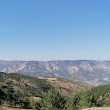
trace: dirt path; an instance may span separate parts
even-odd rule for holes
[[[0,105],[0,110],[34,110],[32,109],[24,109],[16,108],[12,108],[1,106]]]
[[[97,108],[99,107],[93,107],[95,108],[91,108],[81,109],[84,110],[110,110],[110,107],[101,107]]]

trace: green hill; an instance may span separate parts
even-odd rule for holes
[[[37,99],[42,99],[44,93],[45,93],[50,89],[54,88],[53,86],[49,84],[49,82],[43,79],[40,79],[28,76],[18,74],[14,73],[10,74],[4,73],[0,73],[0,103],[6,105],[6,106],[19,107],[26,107],[30,108],[32,107],[28,104],[31,103],[28,101],[33,100],[36,98]]]
[[[33,95],[31,96],[42,96],[42,93],[47,91],[51,88],[54,88],[48,83],[49,82],[43,79],[40,79],[24,75],[22,75],[14,73],[9,74],[5,73],[0,73],[0,85],[2,88],[3,89],[11,88],[16,91],[23,92],[27,95],[29,96]]]
[[[71,103],[73,108],[76,109],[86,108],[93,107],[110,107],[110,85],[102,85],[104,86],[100,86],[92,88],[92,89],[80,92],[73,97],[72,102],[73,103]]]

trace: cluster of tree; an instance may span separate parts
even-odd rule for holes
[[[33,109],[46,110],[63,110],[66,104],[66,99],[61,95],[59,93],[56,89],[51,89],[46,93],[45,93],[40,101],[33,100],[35,99],[30,97],[29,97],[25,94],[21,93],[23,92],[18,92],[13,90],[12,87],[8,87],[8,89],[5,88],[5,91],[4,89],[0,89],[0,104],[4,104],[11,107],[17,107]]]
[[[50,85],[46,80],[40,79],[33,77],[17,74],[15,73],[9,74],[1,72],[0,73],[0,104],[4,104],[8,106],[14,107],[31,108],[35,108],[40,106],[40,104],[36,102],[29,99],[29,97],[38,97],[42,98],[44,93],[47,93],[48,90],[53,88],[54,87]]]
[[[68,104],[68,108],[69,107],[71,108],[68,110],[75,110],[83,108],[94,107],[101,107],[106,106],[106,107],[110,106],[110,85],[103,85],[105,86],[101,86],[93,88],[89,90],[83,91],[76,94],[71,100],[72,101]]]

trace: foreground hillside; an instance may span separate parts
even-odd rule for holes
[[[65,108],[69,98],[76,94],[78,92],[82,90],[84,90],[89,87],[88,86],[84,84],[77,83],[70,81],[62,79],[54,78],[37,78],[29,76],[22,75],[14,73],[6,74],[8,73],[2,73],[1,71],[0,76],[0,104],[3,105],[2,108],[6,108],[6,106],[21,108],[29,108],[27,109],[34,108],[45,110],[52,107],[50,106],[52,105],[53,110],[60,110]],[[11,109],[10,107],[9,110]]]
[[[79,110],[84,108],[84,110],[106,109],[102,107],[109,107],[110,107],[110,85],[105,85],[91,88],[87,86],[89,85],[74,82],[63,79],[54,78],[34,77],[22,75],[14,73],[6,74],[8,73],[2,73],[1,71],[0,76],[0,104],[1,110],[5,109],[10,110],[19,110],[19,108],[21,108],[25,110],[30,109],[49,110]],[[102,108],[92,108],[94,107],[100,107]]]
[[[5,73],[0,73],[0,86],[4,89],[8,89],[6,90],[11,89],[12,89],[11,91],[15,90],[14,91],[25,93],[23,94],[26,95],[31,95],[38,96],[42,96],[43,92],[47,91],[51,88],[52,88],[54,87],[50,85],[49,82],[43,79],[40,79],[28,76],[16,74],[16,73],[9,74]]]
[[[1,72],[14,73],[18,73],[33,76],[57,77],[66,79],[70,79],[79,82],[85,82],[89,84],[95,85],[108,84],[110,83],[110,62],[108,61],[102,61],[84,60],[77,60],[75,61],[42,61],[0,61],[0,70]]]

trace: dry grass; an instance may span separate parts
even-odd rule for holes
[[[0,106],[0,110],[34,110],[32,109],[25,109],[15,108],[11,108],[3,106]],[[95,107],[93,108],[86,108],[81,110],[110,110],[110,107],[100,107],[102,108],[98,107],[100,108]]]
[[[49,83],[53,86],[58,89],[58,90],[63,96],[70,97],[77,93],[78,92],[85,89],[87,86],[86,85],[82,85],[77,83],[75,83],[71,81],[63,80],[64,79],[61,80],[57,78],[53,78],[49,77],[48,78],[44,77],[36,77],[40,79],[44,79],[48,80]]]
[[[72,96],[78,92],[84,89],[86,87],[83,87],[83,86],[76,83],[74,83],[67,81],[65,81],[61,80],[63,81],[57,80],[49,80],[50,84],[56,88],[57,88],[59,92],[63,95],[67,97],[71,97]]]
[[[110,110],[110,107],[93,107],[95,108],[91,108],[81,109],[84,110]]]
[[[55,81],[59,79],[57,78],[48,78],[42,77],[38,77],[36,78],[42,79],[46,79],[50,81]]]
[[[28,98],[37,102],[40,102],[42,99],[39,97],[28,97]]]
[[[32,109],[24,109],[16,108],[12,108],[1,106],[0,105],[0,110],[34,110]]]
[[[54,81],[58,80],[58,78],[45,78],[50,81]]]

